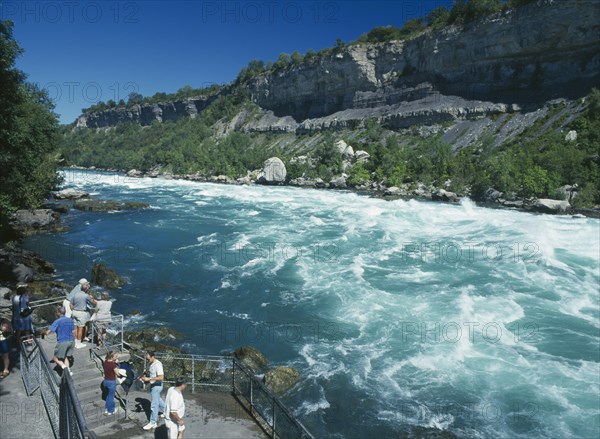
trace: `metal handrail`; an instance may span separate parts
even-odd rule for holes
[[[28,301],[29,306],[32,308],[36,308],[48,305],[56,304],[64,302],[65,297],[53,297],[49,298],[40,299],[33,301]],[[12,303],[9,305],[0,306],[0,312],[12,311],[12,307],[13,307]]]
[[[114,324],[117,326],[116,330],[118,331],[119,335],[117,344],[111,343],[105,340],[105,344],[108,350],[122,352],[125,350],[124,345],[124,317],[122,314],[111,312],[111,320],[109,324],[109,327]],[[90,333],[91,337],[90,339],[93,344],[95,334],[98,332],[97,321],[92,321],[90,325]],[[99,332],[98,337],[102,336]]]
[[[22,374],[26,389],[29,396],[39,388],[55,438],[67,439],[78,438],[97,439],[97,435],[92,431],[88,429],[79,400],[77,396],[71,376],[67,373],[63,373],[60,383],[45,353],[35,337],[31,338],[31,351],[28,355],[25,341],[29,338],[25,336],[20,339],[21,360],[26,362],[21,366]],[[31,377],[31,367],[37,361],[38,368],[38,385],[33,390],[30,385]],[[42,373],[50,379],[50,389],[45,389]],[[75,415],[76,431],[72,429],[73,423],[68,422],[71,413]],[[55,412],[58,406],[58,413]],[[48,398],[52,398],[51,402]]]
[[[154,355],[157,360],[184,360],[192,362],[192,379],[191,386],[193,394],[197,386],[211,386],[217,388],[223,388],[230,392],[237,397],[243,397],[250,406],[270,428],[272,438],[288,439],[286,438],[314,439],[313,436],[270,389],[235,357],[230,355],[226,356],[216,356],[161,352]],[[231,379],[227,385],[220,384],[202,383],[195,375],[195,362],[225,362],[231,365]],[[293,436],[286,435],[277,425],[277,412],[287,418],[287,423],[292,425],[297,434]],[[260,392],[268,398],[272,416],[265,412],[265,408],[256,404],[252,397],[253,389]],[[243,377],[251,382],[249,399],[235,384]],[[148,367],[144,356],[144,371]],[[165,383],[172,383],[175,381],[165,379]],[[236,379],[236,374],[243,374]],[[141,356],[133,355],[141,360]]]
[[[290,422],[296,429],[298,433],[298,438],[307,439],[314,439],[311,433],[304,426],[289,410],[273,392],[259,379],[253,374],[251,370],[244,366],[235,356],[233,359],[233,391],[236,395],[235,372],[236,367],[251,381],[250,394],[250,400],[240,391],[239,395],[243,396],[250,405],[261,417],[269,426],[272,430],[272,438],[283,438],[277,431],[276,415],[275,406],[287,417]],[[270,399],[272,410],[272,416],[270,420],[266,414],[263,409],[255,404],[253,400],[253,391],[252,383]]]

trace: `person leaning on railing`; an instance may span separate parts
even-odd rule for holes
[[[97,330],[97,346],[99,347],[105,344],[106,338],[106,331],[111,322],[111,311],[112,303],[110,300],[110,296],[108,292],[102,292],[101,299],[97,301],[95,311],[91,319],[94,326]]]

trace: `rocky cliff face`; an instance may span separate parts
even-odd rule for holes
[[[263,110],[260,117],[241,121],[236,128],[248,131],[283,131],[300,133],[330,128],[344,128],[368,118],[375,118],[390,129],[401,129],[416,125],[433,125],[450,121],[471,120],[496,114],[541,108],[545,102],[557,98],[575,98],[587,94],[592,86],[600,84],[600,3],[596,0],[541,0],[513,11],[508,11],[469,25],[465,28],[451,27],[439,32],[433,32],[410,41],[351,46],[313,63],[304,63],[283,72],[261,75],[252,79],[248,85],[253,99]],[[180,117],[193,117],[212,101],[213,97],[117,109],[81,116],[77,122],[77,127],[100,128],[113,126],[122,122],[135,122],[145,125],[158,121],[174,120]]]
[[[510,111],[525,106],[535,107],[548,100],[560,97],[576,97],[588,92],[591,85],[598,84],[600,76],[600,2],[593,0],[577,0],[555,1],[548,0],[490,17],[461,29],[453,27],[406,42],[395,42],[370,45],[351,46],[334,55],[312,64],[303,64],[286,72],[261,76],[254,79],[251,85],[253,98],[259,106],[279,117],[292,116],[297,122],[337,115],[338,120],[373,116],[381,119],[393,128],[401,128],[416,123],[433,123],[456,118],[472,118],[489,113]]]
[[[126,123],[130,122],[137,123],[143,126],[149,125],[155,121],[161,122],[177,120],[182,117],[194,117],[208,106],[218,95],[212,95],[205,97],[191,98],[177,101],[152,104],[135,105],[129,108],[119,107],[113,109],[81,115],[76,122],[76,128],[110,128],[122,123]]]

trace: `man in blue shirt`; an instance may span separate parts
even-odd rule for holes
[[[75,327],[72,319],[65,316],[65,307],[59,307],[56,312],[57,318],[45,332],[46,336],[47,335],[54,331],[57,335],[57,344],[55,348],[53,362],[63,369],[68,371],[72,376],[72,373],[69,368],[69,361],[68,357],[73,355]]]

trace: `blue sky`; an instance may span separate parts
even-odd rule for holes
[[[14,37],[25,51],[16,65],[28,74],[29,80],[46,89],[56,105],[61,123],[73,122],[83,109],[102,100],[126,98],[132,90],[145,96],[160,92],[172,93],[186,84],[196,88],[216,83],[221,84],[232,81],[251,59],[276,60],[280,53],[305,52],[309,49],[318,50],[332,46],[338,37],[349,43],[375,26],[394,25],[400,27],[407,19],[423,16],[438,5],[451,6],[453,0],[327,1],[169,1],[8,1],[0,0],[0,18],[14,21]]]

